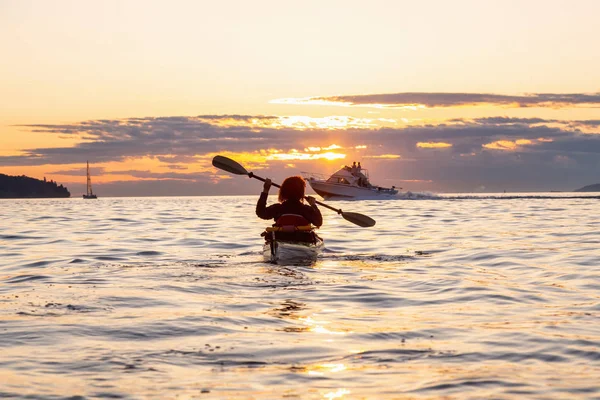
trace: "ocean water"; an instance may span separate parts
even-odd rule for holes
[[[96,398],[171,399],[523,399],[600,399],[600,197],[581,198],[553,193],[545,195],[449,196],[411,195],[410,200],[330,202],[335,207],[368,215],[377,221],[375,228],[359,228],[323,208],[325,223],[320,231],[327,249],[313,265],[281,266],[262,262],[260,232],[267,224],[254,216],[255,197],[126,198],[19,200],[0,200],[0,398],[69,399]]]

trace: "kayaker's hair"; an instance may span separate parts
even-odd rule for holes
[[[305,194],[305,190],[306,184],[304,180],[301,176],[292,176],[285,179],[280,188],[278,198],[281,203],[287,200],[293,199],[294,200],[302,200]]]

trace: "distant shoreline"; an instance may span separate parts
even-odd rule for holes
[[[583,187],[576,190],[574,191],[577,192],[600,192],[600,183],[597,184],[589,185]]]

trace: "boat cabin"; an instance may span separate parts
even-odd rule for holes
[[[368,171],[365,169],[353,170],[350,166],[345,166],[330,176],[326,181],[328,183],[333,183],[364,187],[371,187],[368,177]]]

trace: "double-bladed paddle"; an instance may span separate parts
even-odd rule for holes
[[[265,182],[264,178],[255,175],[251,172],[249,172],[240,164],[233,160],[223,156],[218,155],[213,158],[212,165],[215,167],[237,175],[245,175],[251,178],[254,178],[260,181]],[[334,211],[341,215],[344,219],[361,227],[371,227],[375,225],[376,221],[369,217],[360,213],[344,212],[340,209],[337,209],[321,202],[315,201],[319,205]],[[272,183],[272,186],[280,188],[280,185]]]

